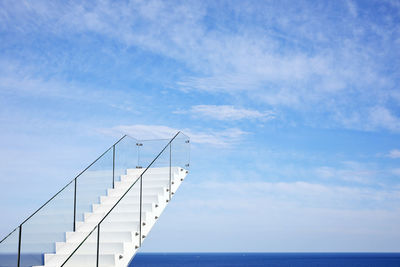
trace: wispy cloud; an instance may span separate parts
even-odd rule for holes
[[[160,1],[143,1],[137,0],[121,2],[104,1],[91,3],[69,2],[54,2],[50,5],[40,1],[15,3],[13,8],[4,4],[0,18],[1,25],[7,25],[7,31],[22,32],[47,32],[58,36],[86,34],[95,34],[129,47],[136,47],[182,63],[190,69],[190,74],[181,75],[174,83],[173,87],[186,91],[199,91],[211,94],[227,94],[247,99],[271,107],[282,108],[298,112],[306,122],[316,117],[314,125],[331,125],[362,130],[380,130],[399,131],[399,122],[389,103],[388,90],[398,91],[398,63],[388,64],[386,62],[398,57],[398,42],[400,38],[395,17],[400,12],[394,3],[388,13],[386,8],[369,9],[358,3],[346,1],[336,3],[341,8],[324,5],[315,5],[305,1],[299,1],[289,7],[281,1],[261,2],[250,6],[246,1],[235,5],[225,5],[222,9],[218,2],[181,2],[174,5]],[[376,9],[386,18],[385,23],[364,18],[374,17]],[[213,22],[206,24],[209,12],[217,12]],[[356,118],[363,118],[357,126],[350,126]],[[237,20],[233,20],[225,14],[233,14]],[[337,10],[348,10],[338,15]],[[352,99],[357,99],[357,110]],[[222,22],[230,21],[229,27]],[[317,114],[324,114],[324,120]],[[368,38],[373,35],[378,38]]]
[[[390,110],[384,107],[380,106],[371,109],[369,114],[370,120],[369,125],[366,126],[369,127],[373,129],[379,128],[388,129],[393,131],[398,132],[400,131],[400,118],[399,118],[393,114]]]
[[[377,131],[388,130],[392,132],[400,132],[400,118],[395,115],[392,111],[387,108],[383,106],[376,106],[372,107],[362,107],[358,110],[350,110],[340,111],[336,113],[335,118],[336,121],[346,128],[351,129],[366,131]]]
[[[29,190],[39,183],[14,167],[26,153],[28,166],[38,163],[41,142],[58,148],[59,159],[50,156],[44,166],[57,166],[57,162],[78,162],[76,155],[92,155],[80,151],[98,146],[97,140],[105,141],[104,135],[97,135],[95,129],[106,135],[118,137],[125,133],[140,139],[171,138],[179,129],[190,136],[194,150],[193,177],[179,195],[182,207],[190,207],[175,216],[182,219],[178,234],[186,233],[190,244],[184,250],[204,242],[203,249],[218,250],[205,238],[210,229],[226,235],[219,239],[222,249],[230,249],[229,245],[252,245],[265,251],[299,249],[314,251],[328,244],[339,244],[336,249],[351,251],[355,248],[380,249],[397,249],[398,243],[400,172],[394,159],[400,158],[395,135],[386,132],[400,133],[400,76],[399,59],[400,31],[399,27],[400,5],[395,1],[285,1],[280,0],[262,1],[169,1],[153,0],[97,1],[21,0],[17,1],[0,1],[1,54],[0,59],[0,119],[6,127],[1,131],[2,159],[15,159],[3,177],[20,176],[26,190],[15,184],[18,192],[29,197]],[[380,149],[380,145],[365,146],[376,141],[376,135],[341,130],[379,131],[390,146],[377,157],[367,159],[369,152]],[[16,192],[9,190],[0,201],[14,205],[8,208],[11,217],[16,213],[15,204],[5,199]],[[237,231],[249,223],[254,232]],[[244,140],[249,133],[243,129],[252,129],[255,138]],[[55,181],[52,169],[46,179],[48,183]],[[64,156],[60,154],[66,145],[73,149]],[[165,228],[177,227],[176,220],[172,220]],[[262,122],[272,120],[269,126],[258,127]],[[312,246],[305,246],[303,240],[312,240]],[[19,147],[21,151],[16,154],[8,151]],[[301,241],[297,248],[293,245],[295,238]],[[71,131],[80,138],[71,140]],[[265,236],[278,242],[265,242]],[[44,187],[37,193],[45,197]],[[324,131],[333,126],[336,131]],[[41,176],[38,168],[34,176]]]
[[[325,179],[329,179],[332,183],[334,181],[337,182],[349,182],[365,184],[370,184],[376,182],[378,172],[374,169],[368,168],[363,164],[355,162],[346,162],[340,167],[334,167],[324,166],[316,168],[315,172],[317,176]]]
[[[0,57],[0,90],[4,93],[16,96],[33,96],[48,100],[46,101],[57,99],[66,101],[70,100],[88,103],[104,105],[116,109],[131,113],[137,112],[132,107],[132,93],[129,94],[120,90],[108,90],[108,89],[73,81],[68,81],[58,78],[44,78],[34,73],[31,66],[25,66],[20,63],[3,61]],[[139,106],[135,105],[136,109]]]
[[[362,202],[368,203],[367,209],[372,206],[382,206],[380,207],[391,209],[394,201],[400,204],[400,198],[399,191],[395,189],[391,190],[360,187],[335,186],[317,183],[310,183],[305,181],[285,182],[225,182],[214,181],[210,182],[205,182],[197,185],[208,189],[207,192],[212,191],[225,191],[223,198],[231,193],[239,198],[245,196],[250,197],[248,192],[251,192],[251,197],[255,199],[263,198],[283,203],[293,202],[300,206],[305,207],[334,208],[348,208],[359,209]],[[251,206],[253,204],[246,203]]]
[[[389,157],[395,159],[400,158],[400,150],[396,149],[394,149],[390,151],[387,155]]]
[[[160,125],[141,125],[121,125],[113,127],[109,129],[101,129],[100,131],[106,134],[119,135],[124,134],[128,134],[133,137],[140,139],[169,139],[173,137],[179,130],[168,126]],[[205,144],[217,146],[228,146],[232,144],[236,143],[241,140],[242,137],[248,133],[237,128],[231,128],[227,129],[218,131],[214,130],[204,131],[197,131],[189,129],[182,129],[180,130],[191,138],[191,142],[201,144]]]
[[[231,121],[233,120],[252,119],[256,119],[264,121],[270,120],[275,118],[275,113],[271,111],[263,111],[263,112],[256,110],[252,109],[240,108],[235,108],[234,106],[224,105],[196,105],[191,107],[189,111],[176,111],[173,113],[184,114],[188,113],[196,117],[201,117],[219,120],[227,120]]]

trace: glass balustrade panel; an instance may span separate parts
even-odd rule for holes
[[[106,266],[131,260],[122,258],[128,252],[133,254],[145,239],[151,227],[159,217],[161,209],[166,205],[175,191],[174,184],[176,185],[183,173],[187,173],[190,159],[189,150],[190,145],[189,138],[180,132],[170,144],[168,139],[138,141],[127,136],[123,138],[105,153],[26,222],[22,225],[21,230],[20,266],[28,266],[43,265],[45,256],[55,262],[63,261],[63,255],[70,253],[80,244],[79,248],[68,261],[65,266],[76,266],[76,262],[85,262],[85,266],[96,266],[97,262],[102,266]],[[0,245],[0,267],[11,266],[18,266],[18,256],[19,228],[6,238]],[[77,239],[75,244],[66,244],[66,233],[73,234],[74,229],[79,233],[90,233],[86,240]],[[101,221],[100,227],[91,233],[90,231],[99,226]],[[79,234],[82,239],[85,235]]]
[[[172,156],[171,165],[176,168],[177,167],[184,168],[182,169],[189,170],[190,152],[190,141],[188,137],[182,133],[179,133],[176,137],[171,143]]]
[[[73,231],[74,217],[74,183],[72,182],[50,201],[22,225],[21,234],[21,241],[20,264],[21,267],[29,267],[44,264],[44,254],[50,254],[56,252],[55,242],[65,242],[65,233]]]
[[[18,265],[18,254],[19,232],[19,228],[17,228],[3,240],[0,244],[0,267],[17,267]]]
[[[131,137],[127,136],[122,139],[119,143],[115,145],[115,158],[114,175],[114,179],[115,183],[116,183],[122,180],[123,176],[128,174],[128,172],[136,173],[136,168],[139,164],[138,159],[138,141]]]
[[[160,152],[168,143],[171,139],[158,139],[156,140],[144,140],[138,141],[140,145],[139,147],[138,145],[138,155],[139,161],[138,159],[138,164],[141,168],[145,168],[151,164],[151,163]]]
[[[114,153],[112,147],[100,158],[83,173],[77,178],[76,195],[76,226],[77,230],[84,221],[86,217],[90,216],[93,210],[93,206],[99,204],[102,197],[107,195],[107,191],[113,188],[113,167]]]
[[[54,262],[64,263],[63,267],[76,267],[80,266],[91,267],[97,267],[97,249],[98,229],[96,225],[92,230],[88,231],[88,235],[82,238],[81,242],[71,243],[66,244],[64,247],[60,246],[60,251],[63,251],[64,253],[55,256]],[[115,261],[113,255],[102,255],[102,257],[99,257],[99,262],[101,258],[105,263],[106,261],[110,264],[107,266],[116,266],[111,264]],[[59,266],[58,264],[54,264],[54,266]]]

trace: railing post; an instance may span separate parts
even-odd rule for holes
[[[18,253],[17,266],[20,267],[20,263],[21,245],[22,227],[22,223],[19,228],[19,234],[18,249]]]
[[[76,198],[77,184],[77,180],[75,177],[74,182],[74,210],[73,225],[73,230],[75,233],[76,229]]]
[[[143,179],[141,174],[140,179],[140,207],[139,224],[140,222],[139,227],[139,247],[141,246],[142,242],[142,179]]]
[[[137,167],[141,166],[140,165],[140,148],[143,144],[139,142],[136,143],[137,149]]]
[[[171,196],[172,184],[171,167],[171,163],[172,159],[171,154],[172,156],[172,152],[171,145],[172,145],[170,142],[169,147],[169,200],[171,200]]]
[[[188,146],[187,151],[188,151],[187,158],[187,164],[185,164],[185,167],[189,168],[190,164],[190,140],[186,140],[185,143],[189,145]]]
[[[97,237],[97,252],[96,267],[100,266],[99,265],[99,247],[100,231],[100,224],[99,222],[97,229],[98,230]]]
[[[112,187],[114,190],[115,186],[115,145],[113,145],[113,181],[112,186],[114,187]]]

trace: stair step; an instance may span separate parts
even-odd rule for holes
[[[88,266],[95,266],[96,264],[97,256],[96,251],[92,254],[74,254],[68,261],[64,266],[65,267]],[[46,263],[48,262],[50,266],[55,266],[60,265],[68,258],[69,254],[45,254],[44,257]],[[99,257],[99,261],[101,264],[113,266],[118,262],[117,255],[113,254],[100,254]]]
[[[144,188],[149,187],[168,187],[169,185],[169,177],[164,177],[164,179],[154,180],[143,180],[143,184]],[[115,189],[127,189],[132,185],[132,181],[126,179],[124,180],[115,182]],[[137,186],[139,186],[139,182],[138,185],[134,185]]]
[[[134,203],[128,204],[122,203],[125,201],[120,202],[114,209],[112,212],[123,212],[138,211],[140,208],[140,200],[138,200],[138,201]],[[93,204],[93,209],[92,209],[94,213],[103,212],[107,212],[115,205],[113,204],[106,204],[102,203],[104,204]],[[150,212],[154,210],[156,208],[154,203],[142,203],[142,211]]]
[[[160,194],[166,192],[166,187],[152,186],[148,186],[143,183],[142,195],[144,193],[148,195],[155,194],[153,195]],[[128,189],[108,189],[107,192],[107,196],[117,196],[121,197],[127,190]],[[139,195],[140,193],[139,188],[130,188],[132,189],[128,191],[127,195]]]
[[[139,227],[139,219],[136,221],[110,222],[106,221],[106,220],[102,222],[101,226],[101,230],[108,231],[135,231],[140,228]],[[93,230],[96,227],[97,223],[95,222],[77,222],[76,226],[77,228],[77,232],[89,232]]]
[[[126,176],[134,178],[137,177],[135,178],[142,176],[155,176],[153,177],[160,176],[169,176],[169,172],[170,173],[168,169],[161,171],[153,171],[149,170],[144,173],[142,172],[145,170],[139,171],[135,171],[133,168],[131,172],[130,169],[128,169],[129,171],[125,174],[119,175],[122,176]],[[175,170],[171,170],[171,174],[174,175],[176,175],[180,173],[180,171],[176,169]]]
[[[154,174],[165,173],[169,173],[170,168],[168,167],[158,167],[154,168],[148,168],[145,174]],[[132,169],[127,169],[127,172],[125,172],[129,175],[130,174],[136,175],[134,174],[142,174],[145,170],[145,168],[139,168],[141,169],[134,168]],[[171,167],[171,171],[176,171],[179,169],[176,167]],[[146,166],[141,166],[144,167]]]
[[[168,179],[169,181],[169,172],[167,173],[149,174],[146,172],[143,176],[143,180],[149,181],[152,180],[156,181],[159,180],[164,180]],[[139,176],[130,174],[125,174],[127,175],[121,175],[120,180],[123,181],[129,181],[133,182],[137,180]],[[179,176],[179,173],[177,172],[173,173],[171,173],[171,179],[175,178]]]
[[[165,197],[157,194],[150,194],[152,195],[143,194],[142,199],[142,203],[160,203],[160,202],[165,200]],[[140,200],[140,194],[137,193],[132,195],[131,194],[127,194],[121,201],[120,203],[129,204],[135,204],[139,202]],[[101,197],[100,198],[100,203],[103,204],[114,204],[121,198],[117,196],[103,196]]]
[[[123,242],[108,242],[104,240],[100,234],[99,253],[102,254],[123,254],[126,246]],[[81,254],[90,254],[97,253],[97,234],[96,236],[96,240],[86,240],[76,252],[76,253]],[[80,243],[76,242],[77,243],[63,242],[56,242],[56,254],[69,254],[73,252]]]
[[[116,241],[125,242],[133,242],[138,238],[135,236],[135,232],[128,231],[124,231],[116,229],[108,231],[102,228],[101,231],[101,240],[105,242],[118,242]],[[89,232],[67,232],[66,235],[66,242],[80,242],[89,235]],[[87,241],[93,242],[97,242],[97,230],[95,230],[96,233],[88,237]]]
[[[140,216],[140,212],[139,211],[129,212],[117,212],[113,210],[107,217],[104,221],[113,222],[122,222],[131,220],[135,220],[139,221]],[[98,222],[105,217],[106,213],[104,212],[101,212],[97,213],[85,213],[84,215],[84,219],[85,223],[88,222]],[[143,211],[142,214],[142,221],[146,221],[151,218],[148,212],[147,213]]]

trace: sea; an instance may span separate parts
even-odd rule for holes
[[[211,267],[233,266],[237,267],[242,266],[256,267],[263,266],[284,267],[288,266],[293,267],[315,267],[319,266],[338,267],[390,267],[395,266],[400,267],[400,253],[138,253],[129,265],[131,267],[181,267],[185,266],[192,267],[200,266]]]

